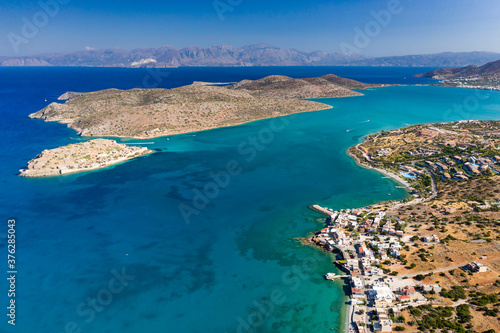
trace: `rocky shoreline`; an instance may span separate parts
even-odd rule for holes
[[[239,125],[257,120],[273,118],[298,113],[328,109],[332,106],[311,99],[359,96],[363,94],[351,89],[366,89],[383,86],[368,84],[340,77],[331,74],[320,77],[295,79],[287,76],[273,75],[257,80],[244,80],[231,85],[221,86],[198,82],[182,87],[170,89],[134,89],[128,90],[110,89],[86,93],[68,92],[59,97],[66,103],[52,103],[43,109],[28,116],[33,119],[42,119],[49,122],[55,121],[64,124],[77,131],[79,135],[93,137],[127,137],[143,139],[195,132],[223,127]]]
[[[47,177],[94,170],[103,168],[154,152],[144,147],[131,147],[124,144],[119,144],[112,140],[100,139],[96,139],[86,142],[73,144],[49,150],[45,150],[33,159],[29,161],[26,169],[20,169],[19,177]]]

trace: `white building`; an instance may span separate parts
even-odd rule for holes
[[[369,294],[371,299],[379,301],[383,300],[387,302],[387,303],[391,303],[395,300],[395,296],[388,285],[378,283],[373,285],[371,290],[369,290]]]

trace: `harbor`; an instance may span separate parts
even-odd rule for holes
[[[331,209],[322,207],[318,205],[312,205],[308,207],[318,212],[327,216],[331,216],[333,214],[333,210]]]

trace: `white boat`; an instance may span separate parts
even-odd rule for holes
[[[334,273],[328,273],[324,276],[325,278],[325,279],[329,280],[333,280],[335,278],[336,274]]]

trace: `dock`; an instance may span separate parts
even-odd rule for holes
[[[341,278],[348,278],[351,276],[349,275],[336,275],[327,279],[329,280],[333,280]]]
[[[327,216],[329,216],[333,215],[333,212],[329,210],[318,205],[312,205],[308,207],[314,210]]]

